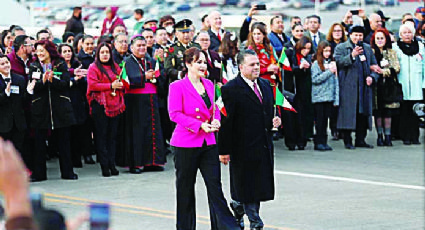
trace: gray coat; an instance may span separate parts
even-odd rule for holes
[[[311,67],[312,85],[312,103],[329,102],[333,102],[334,107],[339,105],[339,87],[338,80],[335,75],[329,70],[322,71],[319,66],[318,62],[316,60]]]
[[[376,83],[379,75],[370,71],[370,66],[378,64],[372,50],[368,44],[363,44],[364,54],[367,60],[363,62],[360,61],[360,56],[356,56],[355,60],[352,59],[351,53],[355,45],[349,40],[335,47],[334,56],[337,64],[339,85],[340,90],[339,111],[337,126],[338,129],[356,130],[356,114],[362,114],[369,117],[368,128],[372,129],[372,111],[373,97],[372,86],[366,86],[366,77],[371,76]]]

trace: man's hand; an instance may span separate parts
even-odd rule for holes
[[[364,21],[366,18],[365,10],[363,9],[359,9],[359,13],[358,16],[362,18]]]
[[[273,118],[273,127],[276,128],[280,126],[281,125],[281,121],[280,117],[277,117],[277,116]]]
[[[220,162],[224,164],[225,165],[227,165],[230,161],[230,155],[219,155],[219,158]]]
[[[278,73],[279,69],[279,67],[278,66],[274,64],[270,64],[267,69],[268,72],[272,72],[276,74]]]
[[[363,48],[360,46],[355,46],[351,54],[353,58],[363,53]]]
[[[155,76],[155,71],[151,69],[147,71],[145,77],[147,80],[150,80],[154,78]]]
[[[256,10],[257,4],[253,4],[255,5],[252,5],[250,10],[249,11],[248,16],[251,17],[253,16],[251,15],[254,15],[258,12]]]
[[[371,86],[373,82],[373,78],[369,76],[366,78],[366,82],[367,86]]]

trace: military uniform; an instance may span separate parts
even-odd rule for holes
[[[165,51],[165,64],[164,62],[165,71],[170,82],[183,78],[181,75],[181,73],[185,68],[183,57],[185,51],[191,47],[195,47],[201,49],[200,45],[194,42],[190,42],[185,46],[181,41],[177,40],[174,44],[170,45]],[[188,32],[191,30],[190,27],[192,25],[192,21],[188,20],[189,19],[184,19],[173,26],[177,32]]]

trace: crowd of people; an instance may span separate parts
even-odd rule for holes
[[[61,179],[78,180],[73,168],[100,162],[102,177],[118,176],[120,172],[115,166],[127,168],[131,174],[139,174],[145,171],[163,171],[167,154],[173,152],[175,158],[177,197],[177,229],[195,229],[194,185],[197,169],[201,171],[208,191],[212,229],[243,229],[243,215],[248,214],[251,229],[260,229],[264,226],[259,215],[260,201],[272,200],[274,196],[273,159],[273,142],[283,138],[289,151],[304,150],[310,140],[314,141],[314,151],[330,151],[328,136],[335,140],[343,139],[345,149],[374,148],[365,142],[367,131],[372,129],[373,117],[377,136],[376,146],[393,146],[392,140],[401,139],[404,145],[419,144],[419,120],[413,109],[415,104],[424,102],[425,75],[425,7],[418,7],[414,13],[405,13],[397,35],[385,28],[385,23],[389,18],[381,11],[367,15],[363,9],[348,11],[341,22],[333,22],[327,33],[321,32],[322,18],[317,15],[307,16],[303,22],[299,16],[291,17],[290,26],[286,31],[282,16],[273,16],[268,24],[257,21],[255,4],[245,19],[238,34],[223,29],[220,12],[214,11],[202,17],[202,28],[196,31],[192,21],[185,19],[178,22],[170,15],[157,19],[145,18],[143,9],[134,10],[135,27],[129,30],[117,13],[119,7],[107,7],[100,37],[95,37],[84,32],[81,7],[75,7],[61,40],[54,38],[48,28],[38,31],[35,37],[28,36],[22,27],[14,25],[1,33],[0,75],[0,137],[12,141],[23,158],[32,183],[47,180],[46,159],[59,157]],[[236,218],[234,222],[222,192],[219,161],[225,164],[230,162],[232,202],[231,206]],[[283,94],[293,107],[291,111],[275,105],[277,94]],[[356,133],[354,144],[351,135],[352,131]]]

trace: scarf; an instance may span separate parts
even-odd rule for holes
[[[398,47],[400,48],[405,55],[412,56],[417,54],[418,52],[419,54],[419,44],[417,39],[415,37],[414,40],[410,44],[403,42],[400,38],[397,42]]]

